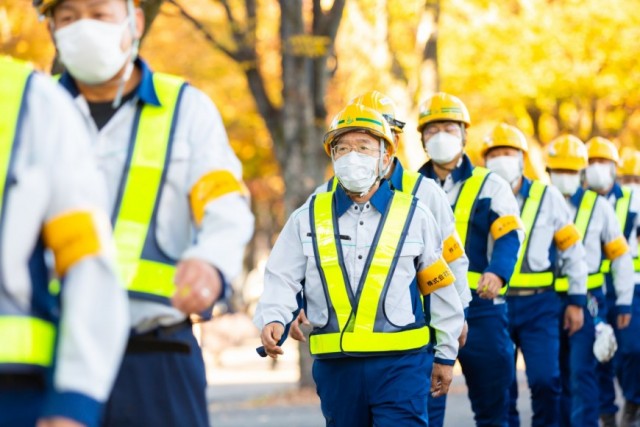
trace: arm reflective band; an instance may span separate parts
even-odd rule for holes
[[[561,252],[566,250],[581,240],[580,234],[577,228],[574,224],[568,224],[554,234],[554,241],[557,247]]]
[[[43,235],[45,244],[53,251],[55,258],[55,266],[58,277],[62,277],[66,274],[67,270],[84,257],[97,255],[101,250],[100,240],[92,214],[88,212],[77,211],[61,215],[53,219],[44,226]]]
[[[627,253],[629,249],[627,242],[623,235],[609,242],[604,245],[604,251],[606,258],[610,260],[614,260],[619,257]]]
[[[514,215],[509,215],[500,217],[494,221],[490,228],[490,232],[494,240],[497,240],[512,231],[515,230],[524,228],[521,221],[519,217]]]
[[[210,172],[202,177],[192,188],[190,196],[191,207],[196,224],[200,225],[204,216],[206,206],[210,202],[220,197],[231,193],[238,192],[242,193],[243,188],[241,184],[230,171],[224,170],[219,170]]]
[[[45,366],[50,366],[52,362],[54,350],[56,331],[55,327],[50,323],[41,319],[23,316],[0,316],[0,360],[0,364],[23,364]]]
[[[417,280],[422,295],[428,295],[436,290],[450,285],[455,281],[455,277],[444,260],[441,258],[428,267],[417,273]]]
[[[443,249],[442,253],[444,260],[448,263],[452,262],[464,255],[464,251],[460,243],[457,233],[454,231],[443,243]]]

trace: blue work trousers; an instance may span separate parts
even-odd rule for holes
[[[459,359],[468,389],[468,393],[477,427],[508,427],[508,415],[509,389],[514,377],[514,347],[509,335],[506,307],[501,307],[483,316],[475,316],[473,308],[469,310],[470,315],[467,319],[469,330],[466,344],[459,352]],[[430,421],[430,427],[437,427],[443,424],[446,399],[442,398],[429,398]]]
[[[143,427],[152,426],[175,427],[209,427],[206,397],[206,379],[202,352],[193,334],[192,329],[188,326],[170,334],[158,336],[159,340],[182,343],[188,345],[189,353],[172,351],[130,352],[126,354],[107,405],[103,423],[103,427]]]
[[[558,314],[560,307],[560,299],[553,289],[542,293],[528,296],[515,296],[507,297],[510,334],[516,348],[521,350],[525,362],[528,384],[531,391],[532,427],[558,427],[560,396],[561,391],[559,363],[559,338],[560,330]],[[509,427],[520,427],[519,415],[517,411],[517,380],[514,369],[514,378],[512,383],[509,407]]]
[[[433,358],[430,352],[423,351],[416,353],[409,353],[396,355],[364,357],[346,357],[330,359],[315,359],[313,366],[313,377],[316,383],[322,410],[327,426],[336,427],[427,427],[427,396],[429,392]]]
[[[560,366],[562,389],[560,405],[560,427],[598,427],[598,407],[597,403],[598,387],[596,375],[597,361],[593,353],[593,344],[595,339],[594,320],[590,312],[585,307],[584,312],[584,326],[570,337],[565,330],[560,330]],[[562,327],[564,314],[568,302],[564,298],[562,308],[559,314],[560,323]]]

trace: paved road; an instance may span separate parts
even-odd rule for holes
[[[212,424],[216,427],[242,427],[251,426],[274,427],[324,427],[325,423],[318,405],[303,404],[290,406],[286,406],[270,403],[265,396],[286,392],[295,389],[295,383],[271,383],[269,384],[250,384],[216,385],[211,387],[209,396]],[[445,427],[474,427],[473,418],[469,402],[466,395],[466,388],[463,376],[457,375],[454,380],[449,396],[445,421]],[[518,404],[522,415],[521,427],[530,427],[530,413],[529,394],[523,374],[520,370],[519,374],[520,396]]]

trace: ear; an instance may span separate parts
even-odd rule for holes
[[[135,11],[136,33],[136,38],[139,39],[141,38],[144,32],[145,26],[145,19],[143,10],[140,8],[136,8]]]

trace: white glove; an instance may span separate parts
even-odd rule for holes
[[[608,323],[600,322],[595,327],[595,341],[593,347],[593,351],[596,358],[600,363],[606,363],[612,359],[618,347],[615,335],[612,327]]]

